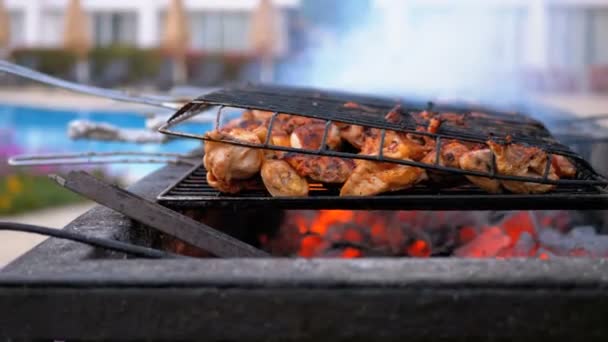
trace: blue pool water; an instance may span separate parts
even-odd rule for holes
[[[175,140],[163,145],[157,144],[140,144],[93,141],[85,140],[72,141],[67,135],[67,126],[70,121],[79,119],[97,122],[103,122],[126,128],[140,129],[145,127],[145,117],[132,112],[108,112],[89,110],[69,110],[41,108],[24,106],[4,105],[0,104],[0,154],[3,148],[28,154],[37,153],[130,151],[185,153],[200,145],[198,141],[182,139]],[[114,165],[109,167],[113,170],[127,172],[132,176],[143,175],[161,166],[159,165]],[[200,133],[209,130],[212,126],[204,124],[189,124],[183,129]]]

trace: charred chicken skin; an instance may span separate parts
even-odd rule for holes
[[[365,160],[357,160],[355,169],[342,188],[340,196],[369,196],[387,192],[392,192],[407,189],[428,178],[424,169],[398,164],[377,162]],[[428,152],[428,146],[421,145],[420,142],[410,138],[406,135],[391,131],[387,131],[382,150],[385,157],[404,160],[411,160],[415,158],[420,158]],[[375,130],[366,138],[361,154],[370,155],[378,155],[382,139],[380,130]]]
[[[488,173],[492,172],[492,151],[488,149],[480,149],[482,150],[471,151],[464,154],[458,160],[460,168],[464,170]],[[484,190],[491,193],[499,193],[501,190],[501,185],[499,181],[494,179],[484,177],[470,176],[465,177],[472,183]]]
[[[291,134],[290,139],[291,147],[313,150],[317,150],[322,147],[323,139],[326,128],[326,124],[311,123],[311,124],[302,126],[295,128]],[[328,148],[332,150],[337,150],[341,147],[341,142],[340,132],[335,125],[331,125],[328,130],[325,143]]]
[[[365,127],[357,125],[353,125],[340,123],[335,123],[336,127],[338,128],[341,139],[347,142],[352,146],[358,149],[362,149],[366,136],[365,130],[366,131]]]
[[[326,183],[344,183],[352,173],[355,168],[355,163],[353,160],[334,157],[320,156],[314,156],[290,153],[285,155],[283,159],[293,167],[300,176],[309,178],[315,181]]]
[[[530,147],[517,144],[510,144],[502,145],[489,140],[488,145],[496,157],[496,164],[498,173],[503,175],[540,178],[544,175],[548,157],[547,153],[536,147]],[[514,181],[501,181],[501,184],[508,190],[515,193],[527,194],[532,193],[545,193],[554,189],[556,185]],[[553,166],[549,167],[548,179],[555,180],[559,179]]]
[[[439,156],[437,154],[436,149],[428,153],[421,161],[422,163],[434,165],[438,156],[438,165],[453,168],[460,168],[460,158],[471,150],[471,147],[467,146],[464,144],[456,141],[452,141],[441,145]],[[429,179],[436,183],[441,183],[451,176],[449,173],[431,170],[427,170]]]
[[[357,166],[342,188],[339,196],[371,196],[383,193],[397,191],[407,189],[426,179],[426,174],[423,169],[414,167],[389,163],[385,163],[362,160],[356,161]]]

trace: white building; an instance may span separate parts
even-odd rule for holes
[[[81,0],[82,6],[90,14],[91,32],[96,46],[103,46],[117,43],[145,47],[158,46],[162,32],[164,14],[170,0]],[[247,34],[250,14],[257,5],[259,0],[185,0],[184,4],[190,16],[192,48],[212,52],[222,51],[235,52],[246,50],[248,46]],[[63,34],[63,16],[68,0],[4,0],[11,19],[11,46],[16,47],[54,47],[60,45]],[[295,8],[300,0],[275,0],[275,4],[285,9]]]
[[[495,46],[505,61],[512,61],[535,70],[566,70],[575,72],[578,78],[584,78],[593,66],[608,66],[608,0],[371,0],[376,7],[390,6],[390,11],[396,14],[396,21],[422,17],[432,12],[444,12],[458,5],[459,9],[486,7],[491,10],[495,9],[501,13],[497,18],[501,22],[497,26],[504,28],[497,39],[508,43]],[[91,16],[91,29],[96,45],[101,46],[119,43],[143,47],[158,46],[162,32],[163,13],[170,0],[82,0],[83,7]],[[192,49],[208,52],[244,52],[248,50],[248,34],[249,16],[260,0],[183,0],[191,19]],[[12,47],[51,47],[61,45],[63,14],[68,0],[4,0],[11,16]],[[296,10],[305,0],[273,0],[284,9]],[[285,14],[283,24],[287,28],[288,22]],[[347,2],[351,0],[326,0]]]
[[[524,31],[525,60],[536,66],[568,64],[585,64],[608,63],[608,44],[601,43],[608,40],[608,0],[372,0],[379,6],[401,6],[432,9],[448,8],[456,4],[495,7],[513,14],[507,17],[507,25],[519,32]],[[91,29],[95,43],[99,46],[121,43],[145,47],[157,46],[161,35],[163,13],[169,0],[82,0],[83,7],[91,14]],[[212,51],[238,51],[247,49],[247,28],[251,11],[257,4],[259,0],[184,0],[190,16],[192,32],[192,47],[199,50]],[[59,45],[62,37],[62,18],[68,0],[5,0],[11,19],[12,45],[16,47],[50,47]],[[297,8],[301,0],[274,0],[276,4],[285,8]],[[349,1],[345,0],[327,0],[332,1]]]

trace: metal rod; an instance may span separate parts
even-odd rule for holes
[[[168,163],[175,164],[197,165],[196,161],[188,160],[203,156],[190,154],[139,152],[124,151],[126,152],[91,152],[75,153],[53,154],[29,155],[21,155],[12,157],[8,159],[8,164],[12,166],[29,166],[52,165],[73,165],[96,164],[164,164]],[[128,158],[130,157],[141,157],[139,158]]]
[[[218,131],[219,131],[221,127],[220,127],[222,112],[224,108],[224,106],[220,106],[217,111],[215,123],[215,130]]]
[[[264,257],[269,255],[254,247],[181,214],[122,189],[104,182],[85,172],[70,172],[65,179],[56,175],[51,176],[58,184],[122,214],[141,223],[156,229],[161,232],[177,238],[196,247],[203,249],[219,257],[229,258],[244,257]]]
[[[323,135],[321,144],[319,148],[319,152],[326,150],[327,140],[328,140],[328,136],[332,122],[331,120],[328,120],[325,125],[324,129],[324,133]]]
[[[455,139],[468,142],[482,143],[486,144],[488,139],[486,136],[482,137],[475,133],[470,133],[458,132],[458,134],[451,132],[440,134],[421,131],[416,130],[416,127],[405,127],[388,123],[382,125],[372,122],[363,124],[347,118],[343,118],[340,120],[333,119],[333,121],[352,125],[362,125],[373,128],[382,129],[389,129],[405,133],[415,134],[430,137],[434,139],[439,136],[446,139]],[[178,113],[158,130],[159,132],[178,137],[189,138],[201,140],[205,140],[206,136],[199,134],[193,134],[170,129],[178,123],[174,118],[186,115],[186,113]],[[541,146],[545,151],[570,157],[576,158],[579,156],[569,150],[567,146],[558,144],[556,140],[549,146]],[[533,145],[539,141],[536,137],[519,137],[519,142]],[[508,142],[507,137],[493,136],[493,140],[497,142]],[[320,118],[316,116],[310,115],[291,113],[286,114],[328,120],[325,118]],[[195,102],[211,106],[219,106],[223,104],[209,101],[203,102]],[[250,109],[259,109],[255,107],[248,107],[236,105],[230,105],[231,108]],[[183,118],[179,122],[183,121],[191,117],[198,115],[200,113],[189,113],[187,117]],[[550,135],[544,138],[555,140]]]
[[[266,138],[264,144],[265,147],[268,147],[270,142],[273,130],[275,120],[278,115],[278,112],[274,112],[270,119],[269,124],[267,130],[268,130]]]
[[[169,253],[163,251],[109,239],[98,238],[77,233],[67,230],[60,230],[32,225],[7,222],[0,222],[0,231],[14,231],[44,235],[56,238],[74,241],[90,245],[96,247],[141,257],[157,259],[164,258],[190,258],[185,256]]]
[[[440,162],[440,155],[442,140],[441,142],[441,137],[437,137],[436,142],[436,152],[434,165],[437,166],[439,166]]]
[[[545,167],[543,174],[543,180],[547,182],[548,178],[551,168],[552,164],[553,156],[552,154],[548,154],[548,155]]]
[[[491,152],[491,168],[492,166],[491,173],[491,177],[496,177],[498,174],[498,169],[496,160],[496,156],[494,152],[492,150]]]
[[[382,129],[381,134],[380,146],[379,148],[378,159],[382,160],[384,157],[383,152],[386,136],[386,129]]]
[[[68,81],[45,74],[4,60],[0,60],[0,71],[29,79],[34,81],[85,94],[106,98],[117,101],[135,103],[159,107],[174,110],[180,108],[184,103],[152,96],[135,94],[81,84]]]

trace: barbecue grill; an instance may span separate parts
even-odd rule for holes
[[[270,205],[287,209],[366,209],[457,210],[475,208],[482,210],[537,209],[602,209],[608,206],[607,180],[594,171],[587,161],[564,145],[560,144],[541,123],[522,114],[497,111],[481,107],[425,104],[396,99],[390,99],[314,89],[248,85],[218,91],[202,96],[183,107],[158,131],[177,137],[216,141],[242,146],[313,155],[387,162],[446,172],[455,175],[479,176],[497,179],[558,185],[557,189],[550,194],[530,195],[504,194],[488,194],[473,186],[463,186],[447,189],[435,189],[426,185],[405,191],[367,198],[338,197],[338,189],[318,184],[311,185],[309,198],[273,198],[265,191],[246,191],[237,195],[225,195],[211,188],[206,181],[204,168],[198,165],[182,179],[161,194],[157,200],[173,207],[227,207],[245,207]],[[218,107],[216,125],[220,125],[223,111],[228,108],[253,109],[274,112],[267,129],[270,133],[278,115],[283,113],[323,120],[327,123],[319,150],[277,146],[270,144],[271,133],[263,144],[258,144],[235,140],[214,140],[208,136],[177,131],[175,126],[213,108]],[[439,152],[442,141],[454,140],[483,143],[491,139],[501,142],[507,141],[539,147],[549,153],[543,177],[508,176],[498,173],[495,159],[491,172],[475,172],[439,165]],[[384,157],[381,146],[376,156],[335,151],[325,148],[330,125],[335,122],[380,128],[383,142],[388,130],[432,137],[438,147],[434,164]],[[417,128],[428,123],[417,121],[409,114],[424,110],[441,112],[448,111],[463,114],[464,125],[460,126],[450,122],[443,123],[437,133],[420,132]],[[574,162],[578,172],[575,179],[549,180],[548,176],[553,154],[565,156]],[[385,115],[396,108],[396,103],[401,110],[400,123],[385,121]],[[345,107],[346,103],[357,104]]]
[[[454,258],[413,259],[407,258],[369,258],[354,260],[270,258],[258,249],[246,245],[243,237],[280,224],[282,209],[489,210],[542,209],[608,209],[606,182],[580,155],[557,141],[541,123],[519,113],[500,112],[479,106],[445,105],[299,88],[245,85],[210,93],[186,104],[161,128],[161,132],[177,137],[205,140],[205,136],[178,131],[178,124],[190,120],[207,110],[217,108],[218,125],[229,108],[256,109],[305,116],[332,122],[343,122],[431,136],[437,144],[453,139],[483,143],[489,139],[538,146],[549,153],[566,156],[577,165],[576,179],[553,181],[546,178],[515,178],[493,172],[481,174],[429,164],[358,155],[327,150],[282,149],[267,143],[251,146],[299,153],[392,162],[461,175],[465,174],[558,185],[553,192],[540,195],[487,194],[472,186],[436,189],[426,186],[380,196],[355,198],[337,196],[338,190],[327,185],[312,184],[309,198],[273,198],[264,190],[228,195],[220,193],[207,184],[200,156],[168,156],[173,163],[150,175],[125,192],[80,173],[54,178],[61,184],[103,204],[70,224],[64,231],[96,238],[78,240],[86,243],[119,240],[113,251],[52,238],[4,269],[0,276],[0,338],[102,340],[132,339],[159,340],[351,340],[355,338],[381,340],[423,340],[440,336],[465,340],[472,337],[501,338],[534,338],[552,336],[567,338],[604,337],[608,330],[603,318],[607,311],[608,264],[605,259],[552,258],[548,260],[466,260]],[[180,258],[158,251],[152,256],[145,247],[133,253],[130,243],[156,249],[167,235],[219,251],[215,256],[237,258]],[[417,123],[409,114],[424,110],[462,112],[467,129],[444,122],[437,134],[418,132]],[[383,115],[401,105],[402,120],[398,123],[386,122]],[[203,225],[182,215],[201,216],[213,214]],[[149,98],[144,101],[167,107],[166,102]],[[129,100],[122,94],[110,93],[111,97]],[[41,162],[36,157],[15,160]],[[140,257],[163,257],[156,260],[144,260]],[[348,102],[357,103],[357,108],[343,105]],[[244,145],[237,141],[223,141],[230,144]],[[264,257],[253,260],[242,255]]]

